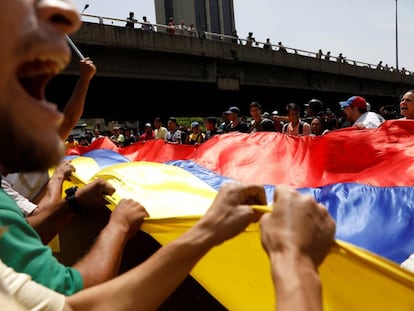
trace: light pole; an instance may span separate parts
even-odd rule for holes
[[[396,67],[397,71],[399,69],[398,60],[398,0],[396,0],[395,3],[395,19],[396,39]]]

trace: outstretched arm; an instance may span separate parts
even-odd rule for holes
[[[88,58],[80,60],[80,76],[78,80],[72,95],[66,105],[64,109],[64,119],[59,129],[59,135],[63,141],[66,139],[82,115],[87,94],[90,82],[96,72],[96,67],[93,62],[93,61]]]

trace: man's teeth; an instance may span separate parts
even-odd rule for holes
[[[46,66],[42,66],[42,68],[37,68],[35,65],[34,67],[30,67],[24,68],[24,71],[21,71],[19,75],[21,77],[33,77],[41,75],[53,75],[60,71],[55,68],[47,67]]]
[[[66,58],[62,57],[41,56],[33,60],[28,61],[21,66],[19,72],[19,77],[31,77],[41,75],[52,75],[56,74],[65,68],[68,62]]]

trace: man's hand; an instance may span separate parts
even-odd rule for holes
[[[81,60],[80,61],[80,79],[82,79],[91,80],[94,76],[96,73],[97,69],[95,65],[92,60],[88,57]]]
[[[145,217],[149,217],[149,215],[143,206],[138,202],[131,199],[122,199],[118,204],[111,214],[110,223],[111,225],[114,224],[122,226],[127,234],[127,238],[133,237],[140,229]]]
[[[275,192],[273,207],[273,212],[263,215],[260,221],[262,245],[268,254],[277,253],[289,253],[303,255],[310,257],[315,267],[319,266],[330,249],[334,242],[335,228],[335,223],[325,207],[314,200],[311,196],[302,194],[293,189],[282,186],[278,186]]]
[[[76,169],[72,164],[70,160],[62,160],[55,169],[51,178],[57,178],[62,180],[70,180],[70,177],[72,173],[76,171]]]
[[[210,208],[202,218],[195,226],[202,226],[204,230],[207,228],[214,238],[214,244],[217,245],[233,237],[241,232],[252,222],[257,221],[260,217],[261,213],[254,211],[250,205],[266,205],[266,197],[264,187],[260,185],[250,185],[239,183],[229,183],[222,186]]]
[[[102,179],[98,178],[87,184],[76,192],[75,197],[78,203],[85,208],[89,209],[90,208],[101,208],[108,204],[104,197],[106,195],[111,195],[115,192],[115,188],[111,184],[106,181]]]

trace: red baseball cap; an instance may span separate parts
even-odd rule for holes
[[[362,109],[366,109],[367,108],[367,104],[365,99],[363,97],[359,96],[351,96],[347,101],[343,101],[339,103],[342,109],[343,108],[348,107],[348,106]]]

